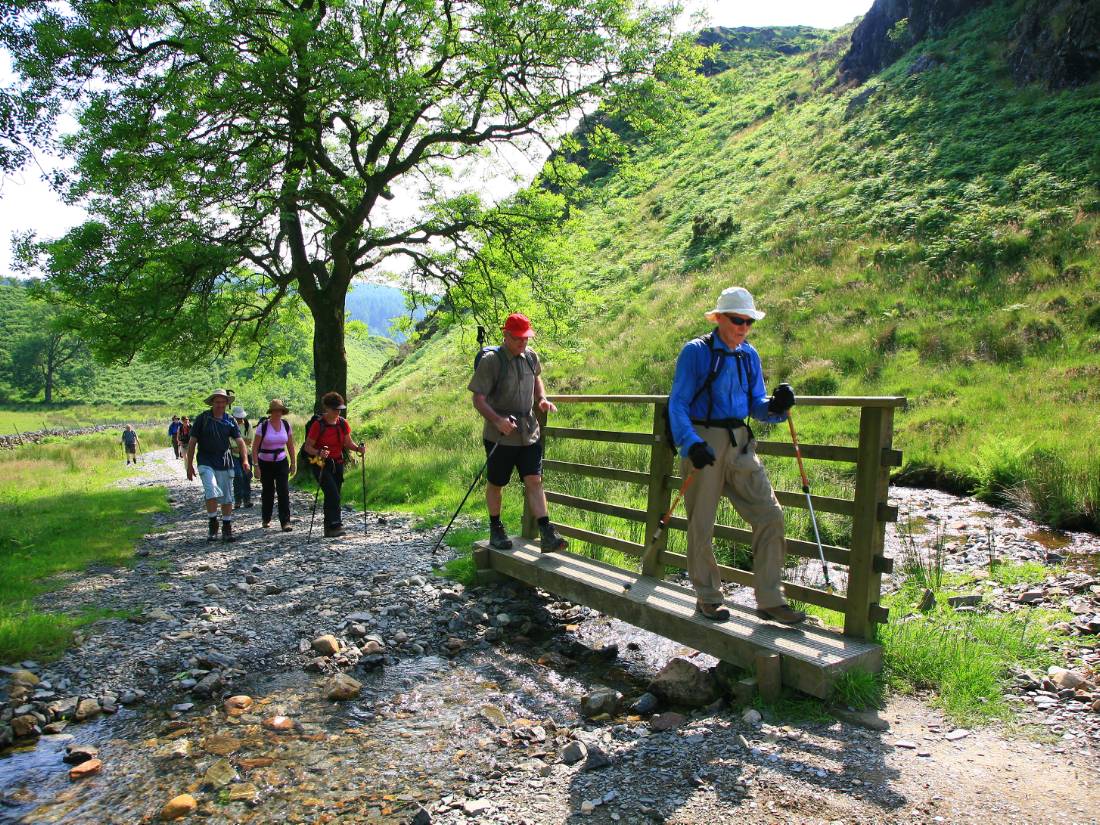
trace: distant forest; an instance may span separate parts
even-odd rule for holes
[[[411,318],[413,324],[419,321],[426,315],[425,307],[417,307],[411,314],[406,303],[405,293],[400,289],[392,286],[369,283],[356,283],[348,294],[346,304],[347,315],[352,320],[357,320],[366,324],[371,334],[386,337],[399,343],[406,341],[407,333],[402,329],[394,326],[393,320],[403,318]]]

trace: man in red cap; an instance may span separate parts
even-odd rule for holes
[[[513,545],[500,519],[503,487],[507,485],[515,468],[525,486],[528,503],[538,522],[541,536],[540,546],[543,553],[564,550],[568,545],[550,523],[542,480],[543,444],[535,409],[545,412],[556,412],[556,406],[547,399],[538,356],[528,346],[529,339],[535,335],[529,319],[520,313],[510,314],[503,327],[503,344],[495,350],[487,351],[480,360],[468,387],[473,394],[473,405],[485,420],[483,439],[488,458],[486,498],[490,521],[490,543],[494,548],[509,549]]]

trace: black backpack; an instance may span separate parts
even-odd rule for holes
[[[475,356],[473,362],[473,368],[475,372],[483,357],[488,353],[498,353],[500,349],[500,345],[484,345],[485,331],[483,327],[478,326],[477,338],[478,337],[479,350]],[[502,364],[498,364],[497,374],[490,391],[486,393],[486,397],[494,394],[499,384],[502,371]],[[529,353],[525,350],[523,354],[524,359],[534,375],[534,366]]]
[[[719,350],[714,347],[715,332],[711,331],[697,339],[705,343],[710,354],[710,359],[707,377],[703,383],[694,394],[689,404],[689,408],[695,403],[703,392],[708,392],[709,396],[708,408],[706,420],[708,422],[712,419],[713,405],[713,396],[712,385],[722,370],[723,365],[727,358],[734,358],[737,362],[739,376],[744,375],[748,380],[746,392],[751,392],[753,381],[750,364],[745,353],[738,351]],[[665,435],[667,446],[675,454],[677,449],[672,432],[670,417],[666,406],[664,417]]]

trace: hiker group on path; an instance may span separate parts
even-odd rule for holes
[[[671,439],[681,458],[682,492],[688,516],[688,574],[696,594],[699,614],[719,622],[731,616],[723,604],[720,572],[713,550],[714,517],[723,495],[751,526],[755,598],[762,617],[791,625],[805,619],[804,614],[788,607],[780,585],[786,548],[782,510],[757,451],[749,418],[772,424],[786,421],[796,398],[789,384],[782,384],[768,396],[759,355],[747,340],[753,324],[765,317],[746,288],[733,286],[722,291],[714,307],[703,314],[714,330],[685,343],[678,357],[668,407]],[[536,332],[527,316],[513,312],[501,328],[502,344],[480,348],[468,387],[475,410],[482,418],[490,547],[510,550],[513,540],[501,520],[503,491],[517,472],[530,510],[538,522],[541,552],[561,552],[569,546],[551,522],[542,480],[543,441],[537,414],[558,411],[546,392],[539,355],[529,345]],[[221,505],[221,540],[231,543],[234,507],[251,507],[251,478],[254,469],[262,484],[261,506],[263,527],[270,527],[276,496],[281,530],[291,530],[288,480],[297,470],[295,445],[285,403],[274,398],[254,432],[242,407],[225,412],[232,399],[228,391],[219,387],[205,399],[210,408],[191,421],[174,418],[169,430],[177,456],[183,447],[188,481],[197,475],[202,482],[209,524],[208,541],[217,541]],[[323,499],[324,537],[342,536],[341,499],[346,451],[364,454],[364,445],[355,442],[345,416],[346,402],[339,392],[327,392],[321,399],[322,412],[307,423],[303,449]]]

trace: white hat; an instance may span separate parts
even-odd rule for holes
[[[733,313],[759,320],[764,318],[766,313],[756,309],[752,295],[744,287],[731,287],[722,291],[715,308],[705,314],[708,321],[714,322],[717,314],[726,314]]]
[[[243,406],[238,405],[233,407],[232,412],[232,417],[242,419],[246,418],[247,414]]]

